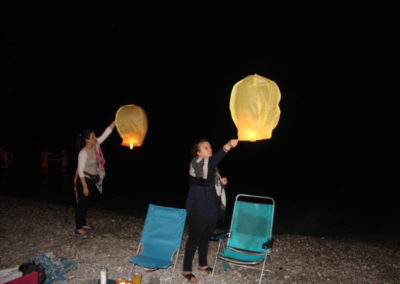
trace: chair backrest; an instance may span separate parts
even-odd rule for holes
[[[143,247],[142,255],[149,256],[160,259],[171,259],[175,251],[180,248],[186,219],[186,209],[182,209],[155,205],[153,204],[149,204],[144,226],[142,233],[140,242],[142,243]]]
[[[261,196],[247,195],[239,194],[236,198],[230,228],[230,236],[228,239],[227,246],[244,250],[259,252],[264,252],[268,249],[262,247],[266,242],[272,238],[272,232],[274,216],[275,202],[273,198]],[[238,198],[242,196],[249,197],[253,199],[257,199],[270,201],[272,204],[244,201],[239,201]]]

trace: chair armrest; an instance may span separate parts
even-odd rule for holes
[[[268,249],[272,248],[274,240],[272,237],[271,239],[270,239],[262,245],[263,250],[264,249]]]

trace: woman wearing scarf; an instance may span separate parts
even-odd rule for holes
[[[232,139],[213,155],[212,149],[208,140],[202,139],[195,143],[193,147],[193,158],[190,164],[189,175],[189,192],[186,200],[187,218],[189,230],[189,236],[186,244],[182,275],[190,282],[198,282],[192,271],[192,262],[197,248],[198,248],[199,264],[198,269],[207,272],[212,272],[212,268],[207,265],[208,242],[216,226],[218,219],[219,211],[225,209],[226,203],[224,188],[227,182],[226,178],[221,178],[218,171],[218,165],[227,153],[238,144],[238,139]]]
[[[77,136],[76,145],[79,152],[78,157],[78,165],[74,180],[74,188],[76,204],[76,210],[75,215],[76,225],[75,234],[84,235],[90,230],[95,229],[91,226],[87,225],[86,220],[87,211],[93,194],[96,189],[102,194],[102,184],[105,174],[105,170],[104,166],[105,162],[103,154],[100,145],[111,134],[113,129],[116,126],[114,120],[105,130],[101,136],[97,138],[93,131],[89,129],[83,131]]]

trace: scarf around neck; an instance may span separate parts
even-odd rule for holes
[[[104,165],[105,163],[105,159],[101,148],[99,143],[97,143],[96,146],[96,162],[100,179],[98,183],[96,185],[100,193],[102,193],[103,188],[102,187],[103,180],[105,176],[105,169]]]
[[[208,175],[209,167],[209,158],[206,158],[196,157],[191,160],[189,172],[190,176],[197,177],[205,179],[207,179]],[[226,206],[226,198],[225,187],[226,186],[221,183],[221,176],[218,169],[216,167],[215,178],[214,183],[217,196],[220,198],[221,209],[225,210]]]

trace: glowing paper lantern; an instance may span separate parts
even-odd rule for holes
[[[134,147],[141,146],[144,140],[145,136],[147,132],[148,124],[147,116],[143,109],[139,106],[132,104],[128,105],[125,105],[119,108],[117,112],[115,121],[118,132],[123,140],[121,145],[130,147],[131,150]]]
[[[233,86],[230,99],[230,110],[232,118],[238,130],[238,139],[242,141],[253,141],[267,139],[271,138],[273,129],[277,126],[280,116],[280,112],[279,103],[281,98],[281,94],[279,88],[275,82],[267,78],[254,74],[255,75],[250,75],[239,81]]]

